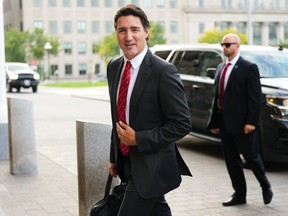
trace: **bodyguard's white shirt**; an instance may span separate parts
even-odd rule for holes
[[[126,121],[128,125],[129,123],[129,118],[130,104],[130,100],[131,96],[138,74],[141,64],[148,50],[148,49],[147,45],[142,52],[137,55],[137,56],[130,60],[131,64],[130,73],[130,81],[127,94],[126,114]],[[126,62],[129,60],[124,56],[124,65],[122,69],[120,80],[118,84],[117,99],[118,102],[119,89],[121,81],[121,78],[125,69]]]
[[[226,64],[229,63],[231,64],[227,69],[225,77],[224,87],[224,91],[225,89],[227,84],[232,70],[234,67],[240,56],[239,52],[238,55],[231,60],[230,62],[228,61],[227,60]],[[221,75],[222,77],[222,74],[223,70],[222,70]],[[220,82],[219,83],[220,85]]]

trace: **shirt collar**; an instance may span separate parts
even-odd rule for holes
[[[148,50],[148,47],[146,46],[141,53],[140,53],[132,59],[130,60],[131,64],[134,69],[138,67],[139,67],[143,60]],[[130,61],[123,55],[125,63],[126,65],[126,61]]]
[[[231,65],[235,65],[239,58],[240,57],[240,53],[239,53],[229,62]],[[229,61],[225,62],[228,63],[228,62]]]

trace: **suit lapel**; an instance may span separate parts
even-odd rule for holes
[[[226,89],[228,89],[231,84],[229,83],[232,83],[235,76],[237,74],[238,68],[243,60],[240,56],[238,60],[239,61],[237,61],[232,70],[227,83]]]
[[[152,71],[151,67],[153,54],[152,54],[150,50],[149,49],[141,64],[135,84],[131,95],[130,102],[130,111],[129,116],[130,114],[130,120],[136,119],[136,113],[138,101],[139,101],[148,81]],[[130,124],[132,124],[131,120],[130,122]]]
[[[112,65],[115,65],[111,68],[112,74],[114,71],[115,75],[113,81],[113,83],[111,83],[112,89],[112,93],[111,97],[112,101],[111,100],[112,106],[113,107],[115,107],[115,109],[114,111],[116,112],[115,116],[117,116],[117,95],[118,85],[120,78],[122,68],[124,64],[124,58],[122,57],[118,59],[117,59],[115,63]]]

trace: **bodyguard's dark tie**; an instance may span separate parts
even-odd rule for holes
[[[223,109],[223,99],[225,88],[225,78],[228,67],[232,64],[231,63],[227,63],[224,68],[222,73],[221,74],[220,84],[219,99],[219,105],[220,109]]]
[[[131,62],[127,60],[124,72],[122,76],[119,90],[117,108],[118,116],[118,120],[123,122],[123,123],[127,124],[126,117],[126,111],[127,99],[127,95],[130,79],[130,74]],[[125,143],[120,143],[120,149],[123,155],[126,157],[129,151],[129,146],[124,144]]]

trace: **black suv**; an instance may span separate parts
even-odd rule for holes
[[[37,92],[37,90],[39,82],[40,77],[39,74],[31,69],[28,64],[24,63],[12,62],[7,62],[9,63],[5,63],[6,79],[6,84],[7,90],[8,92],[12,92],[13,88],[16,88],[17,92],[20,92],[21,87],[26,88],[30,88],[31,86],[33,93]]]
[[[288,51],[279,47],[270,47],[258,46],[240,45],[240,52],[241,56],[248,60],[257,64],[260,72],[262,88],[262,106],[260,122],[259,139],[259,148],[264,161],[267,162],[288,162]],[[221,46],[214,44],[196,44],[194,45],[158,45],[151,48],[154,53],[167,61],[172,63],[178,68],[184,87],[190,110],[192,122],[192,129],[191,134],[200,137],[214,141],[220,142],[219,137],[210,133],[206,128],[210,114],[214,88],[214,78],[217,65],[225,60]]]

